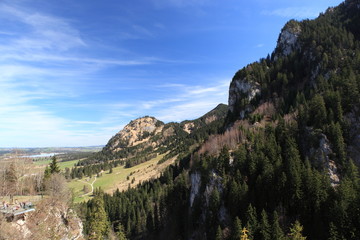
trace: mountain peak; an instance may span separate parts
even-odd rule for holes
[[[131,121],[120,131],[113,137],[110,140],[106,146],[105,149],[116,152],[126,147],[135,146],[143,142],[152,135],[158,132],[161,132],[164,125],[164,123],[158,120],[154,117],[148,116],[144,116],[146,117],[141,117]]]

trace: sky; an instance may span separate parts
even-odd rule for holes
[[[100,0],[0,0],[0,147],[67,147],[105,145],[107,141],[133,119],[148,115],[165,122],[196,119],[217,106],[228,101],[228,88],[235,73],[244,66],[265,57],[274,50],[279,33],[286,22],[291,19],[313,19],[330,6],[337,6],[342,1],[334,0],[254,0],[250,1],[238,0]]]

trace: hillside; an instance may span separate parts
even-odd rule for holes
[[[220,132],[227,112],[227,105],[219,104],[218,106],[198,119],[184,121],[180,123],[172,122],[165,124],[156,118],[147,116],[133,120],[109,140],[105,147],[98,153],[87,159],[80,162],[79,165],[87,165],[95,163],[104,163],[115,159],[124,161],[128,167],[150,160],[160,154],[164,154],[164,161],[180,154],[188,154],[191,149],[196,147],[211,135]]]
[[[360,0],[348,0],[336,7],[328,9],[315,20],[289,21],[282,29],[275,49],[272,54],[239,70],[232,80],[229,90],[229,107],[223,127],[223,132],[209,131],[207,136],[199,147],[191,148],[193,142],[183,145],[192,134],[196,135],[191,122],[161,126],[162,133],[171,126],[174,130],[174,135],[160,135],[160,142],[167,147],[165,152],[179,153],[179,145],[189,153],[178,158],[178,164],[169,166],[162,174],[160,178],[145,182],[125,192],[116,191],[112,195],[100,193],[96,197],[102,199],[108,216],[118,233],[132,239],[238,239],[243,236],[242,229],[246,228],[249,239],[310,239],[360,239],[360,186],[358,168],[360,125],[359,101],[360,97],[360,36],[359,32]],[[82,212],[89,212],[93,200],[81,206]],[[142,141],[138,136],[132,143]]]

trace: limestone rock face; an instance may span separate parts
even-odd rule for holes
[[[315,148],[310,149],[310,153],[315,160],[317,165],[319,165],[324,168],[327,172],[330,179],[331,185],[334,187],[338,185],[339,185],[340,181],[337,167],[336,163],[332,160],[330,158],[331,153],[333,153],[330,143],[326,136],[327,135],[322,134],[321,133],[319,142],[319,146],[317,149],[313,149]]]
[[[256,82],[249,81],[245,76],[245,78],[239,79],[235,79],[231,82],[229,90],[229,102],[228,100],[229,112],[237,114],[239,111],[239,115],[240,119],[244,118],[245,114],[245,113],[250,111],[249,106],[243,106],[245,105],[240,103],[242,102],[249,103],[256,95],[260,93],[260,85]],[[241,109],[238,108],[240,107]]]
[[[192,207],[194,201],[196,196],[200,193],[199,192],[201,184],[201,174],[199,172],[195,172],[190,175],[191,184],[190,201],[190,206]]]
[[[149,139],[151,135],[153,135],[162,131],[164,124],[160,121],[153,117],[142,117],[132,121],[128,124],[120,131],[113,137],[111,138],[105,148],[105,149],[110,151],[115,152],[119,151],[124,148],[137,145],[144,142]]]
[[[301,30],[300,23],[293,20],[289,22],[288,22],[282,30],[279,36],[276,49],[277,49],[277,53],[283,56],[287,56],[295,50],[300,48],[300,46],[298,40],[300,33],[301,35]]]
[[[55,198],[48,198],[38,204],[35,211],[25,216],[25,219],[20,219],[15,222],[10,223],[9,228],[12,228],[12,231],[17,233],[10,239],[29,239],[33,240],[38,239],[51,239],[74,240],[80,240],[85,239],[83,232],[83,224],[81,220],[73,210],[65,203]]]

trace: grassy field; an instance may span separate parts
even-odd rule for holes
[[[158,161],[164,156],[159,154],[156,158],[135,166],[131,168],[126,168],[123,166],[113,168],[113,172],[109,175],[108,171],[102,173],[100,177],[96,179],[93,185],[94,189],[100,187],[106,192],[111,193],[117,189],[124,190],[128,188],[129,186],[132,187],[136,186],[139,182],[147,180],[152,177],[155,177],[159,175],[162,169],[163,169],[173,162],[169,160],[162,164],[158,165]],[[84,192],[83,191],[84,185],[88,185],[91,190],[91,184],[94,180],[94,176],[91,179],[87,178],[80,179],[75,179],[68,183],[69,187],[74,190],[75,198],[75,202],[79,202],[86,201],[90,198],[89,195],[83,196]]]
[[[74,168],[74,164],[75,164],[80,160],[71,160],[73,161],[59,162],[58,163],[58,164],[61,170],[63,170],[67,167],[71,169],[73,166]],[[44,166],[44,168],[48,165],[49,165],[52,160],[48,159],[46,160],[33,161],[35,162],[33,163],[37,166]]]

